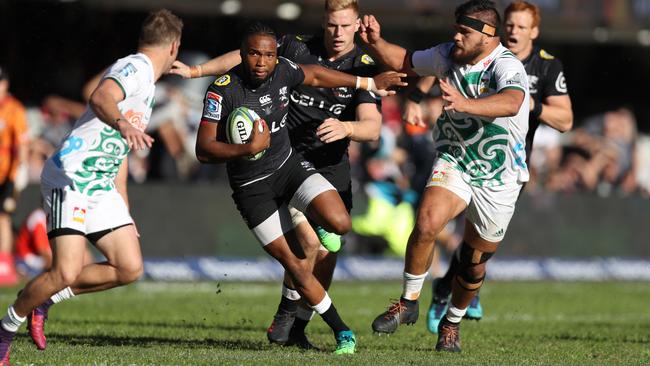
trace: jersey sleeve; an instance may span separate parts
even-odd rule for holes
[[[545,77],[545,82],[542,99],[550,96],[564,95],[568,94],[568,90],[563,70],[563,66],[560,60],[555,58],[550,60],[550,64],[547,70]]]
[[[103,79],[112,79],[118,84],[124,94],[125,98],[138,93],[141,85],[149,85],[149,70],[147,70],[148,65],[133,58],[128,58],[117,62],[108,70]]]
[[[515,89],[523,91],[525,94],[528,89],[527,75],[523,65],[520,61],[510,57],[504,57],[506,58],[501,58],[496,61],[494,75],[496,82],[496,88],[497,92],[507,89]]]
[[[420,76],[432,76],[441,77],[449,68],[450,64],[449,57],[449,52],[452,44],[447,43],[445,44],[441,44],[425,50],[414,51],[411,56],[411,64],[413,71],[417,73]]]
[[[305,76],[303,71],[297,64],[292,61],[288,59],[283,57],[279,57],[278,59],[280,70],[282,74],[281,77],[285,80],[287,84],[291,87],[302,84],[304,80]]]

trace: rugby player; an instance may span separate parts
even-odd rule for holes
[[[467,210],[465,231],[460,248],[459,269],[452,285],[451,305],[439,325],[436,351],[460,352],[460,322],[475,294],[480,288],[485,276],[485,262],[493,255],[504,236],[522,186],[528,179],[528,170],[525,161],[525,139],[528,128],[529,96],[528,85],[524,67],[514,54],[500,44],[498,33],[500,15],[492,1],[472,0],[459,5],[455,10],[456,31],[452,42],[442,44],[423,51],[410,52],[381,38],[379,24],[373,16],[364,16],[360,36],[381,62],[393,69],[421,76],[435,76],[438,80],[445,105],[434,138],[438,155],[434,163],[431,176],[424,192],[415,227],[408,241],[404,272],[403,291],[400,298],[374,320],[372,327],[375,332],[393,333],[401,323],[411,324],[417,321],[419,311],[418,300],[431,261],[436,236],[452,218]]]
[[[204,163],[226,163],[234,201],[248,226],[266,251],[280,262],[291,277],[294,289],[285,288],[288,300],[302,298],[321,316],[334,332],[337,344],[335,354],[354,353],[356,342],[354,334],[341,319],[324,288],[313,275],[311,266],[302,249],[295,246],[295,232],[288,203],[327,231],[342,235],[350,229],[350,218],[345,206],[335,188],[315,170],[314,166],[291,148],[288,131],[286,127],[289,108],[289,97],[299,84],[325,88],[342,87],[352,90],[366,83],[366,88],[380,95],[388,95],[386,87],[406,85],[399,79],[403,74],[388,71],[373,78],[361,78],[324,68],[317,65],[297,64],[277,55],[277,44],[275,33],[265,25],[256,22],[247,31],[242,42],[240,56],[243,62],[229,72],[217,78],[206,94],[203,118],[199,129],[196,149],[199,160]],[[225,141],[226,120],[232,111],[239,106],[246,106],[263,117],[255,122],[250,142],[240,145],[230,144]],[[264,150],[265,154],[259,160],[251,161],[240,158],[257,154]]]
[[[127,176],[127,164],[125,159],[132,148],[137,150],[152,146],[153,139],[143,132],[150,118],[156,81],[169,70],[178,53],[183,23],[179,18],[166,9],[151,12],[142,25],[137,52],[116,61],[104,75],[101,82],[92,94],[85,112],[76,123],[65,141],[46,162],[41,178],[41,187],[47,219],[47,228],[53,255],[53,262],[51,268],[33,279],[22,290],[0,323],[0,365],[9,365],[10,344],[19,327],[29,317],[30,332],[39,350],[46,347],[42,325],[52,304],[75,295],[105,290],[133,282],[142,275],[143,265],[137,232],[129,212],[126,188]],[[91,241],[106,258],[106,262],[83,265],[86,249],[86,240]]]
[[[533,43],[539,35],[541,18],[540,9],[535,5],[525,1],[515,1],[505,9],[505,29],[504,42],[507,48],[524,64],[528,77],[530,92],[529,130],[526,136],[526,160],[529,164],[535,133],[542,123],[560,132],[566,132],[572,128],[573,116],[571,103],[561,61]],[[453,279],[459,266],[458,251],[451,258],[449,267],[444,277],[434,280],[432,301],[428,312],[427,327],[433,333],[437,333],[438,325],[447,309]],[[406,106],[405,121],[416,124],[419,120],[419,102],[421,95],[428,91],[433,83],[432,77],[426,77],[419,81],[414,95],[410,96]],[[465,317],[471,319],[480,319],[483,313],[478,294],[471,302]]]
[[[348,211],[352,209],[350,166],[347,152],[349,141],[373,141],[378,139],[381,126],[380,99],[369,91],[346,88],[317,88],[305,85],[298,85],[292,90],[287,124],[291,145],[308,161],[336,188]],[[322,27],[324,31],[322,36],[306,36],[286,35],[278,41],[278,54],[300,64],[315,64],[328,68],[353,74],[367,76],[376,75],[378,71],[372,58],[355,45],[354,37],[360,25],[358,4],[356,0],[326,0]],[[314,312],[303,304],[298,306],[290,277],[285,273],[281,300],[272,325],[268,328],[267,337],[271,342],[288,345],[295,345],[301,348],[313,348],[305,335],[305,329]],[[293,211],[295,231],[308,258],[316,260],[314,274],[325,289],[329,289],[337,258],[337,252],[341,245],[341,236],[325,230],[317,225],[313,228],[299,211]],[[239,51],[235,51],[197,66],[204,75],[220,75],[241,62]],[[172,72],[185,77],[191,77],[191,68],[177,61]]]

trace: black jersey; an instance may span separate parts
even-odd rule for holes
[[[563,68],[561,61],[548,53],[544,50],[538,47],[534,47],[530,56],[524,60],[522,62],[528,75],[529,83],[530,96],[536,104],[541,103],[549,96],[564,95],[568,94]],[[529,159],[535,133],[540,124],[540,120],[530,115],[529,122],[529,129],[526,138],[526,144],[527,156]]]
[[[227,162],[227,170],[231,186],[235,188],[257,180],[263,179],[279,169],[291,154],[291,147],[286,123],[289,106],[289,94],[292,88],[302,83],[305,75],[298,65],[280,56],[275,69],[263,84],[253,89],[247,81],[242,65],[237,66],[227,73],[219,77],[208,88],[204,101],[204,107],[202,120],[218,124],[217,129],[218,140],[226,143],[226,136],[227,118],[236,107],[244,106],[255,111],[260,117],[266,121],[271,133],[271,141],[269,147],[261,158],[255,161],[249,161],[245,159],[234,159]]]
[[[316,134],[316,129],[326,118],[336,118],[342,121],[356,121],[356,107],[363,103],[373,103],[380,107],[380,98],[371,92],[363,90],[356,90],[350,87],[332,88],[317,88],[304,85],[300,85],[291,92],[291,104],[288,119],[289,133],[293,147],[318,168],[335,164],[348,159],[347,150],[349,143],[349,139],[343,139],[332,143],[326,144],[320,141]],[[329,61],[322,37],[286,35],[278,41],[278,54],[301,64],[317,64],[330,69],[340,71],[359,76],[373,76],[378,73],[378,69],[371,57],[356,46],[347,54],[333,61]]]

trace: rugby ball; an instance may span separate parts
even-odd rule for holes
[[[227,120],[227,127],[226,136],[229,143],[234,144],[245,144],[249,142],[254,123],[255,120],[260,119],[259,115],[251,109],[242,106],[237,108],[233,111],[232,111]],[[244,158],[251,161],[257,160],[263,156],[266,150],[263,150],[255,155]],[[260,132],[263,132],[263,126],[260,124]]]

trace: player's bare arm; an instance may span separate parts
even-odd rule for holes
[[[426,127],[426,124],[422,117],[422,109],[419,103],[435,84],[436,77],[432,76],[426,76],[418,79],[415,89],[407,96],[404,106],[403,120],[408,123],[419,126]]]
[[[120,111],[117,104],[126,97],[118,84],[113,79],[104,79],[95,90],[90,97],[89,104],[95,114],[102,122],[119,131],[128,144],[129,148],[139,150],[152,146],[154,139],[142,131],[130,124]]]
[[[251,134],[251,140],[245,144],[231,144],[224,142],[218,141],[217,123],[202,121],[197,132],[197,140],[195,150],[197,158],[201,163],[222,163],[235,158],[254,155],[264,150],[270,146],[270,133],[265,121],[263,119],[255,120]]]
[[[177,60],[172,64],[172,68],[168,73],[178,75],[186,79],[193,78],[197,78],[205,76],[217,76],[225,73],[237,65],[241,63],[241,59],[240,50],[234,50],[214,58],[202,64],[189,66]]]
[[[502,90],[496,94],[483,98],[473,99],[467,99],[455,88],[449,83],[441,79],[440,86],[443,93],[442,97],[446,104],[444,110],[453,110],[464,113],[493,118],[511,116],[517,115],[526,94],[518,89],[506,89]]]
[[[375,141],[379,139],[382,118],[376,104],[372,103],[363,103],[358,105],[356,111],[358,121],[343,121],[333,118],[328,118],[317,128],[316,133],[322,142],[329,143],[340,140],[345,138],[349,138],[354,141],[362,142],[367,141]]]
[[[380,32],[380,24],[373,15],[364,15],[360,26],[359,35],[362,41],[370,50],[375,58],[381,63],[389,67],[390,69],[406,73],[410,76],[418,75],[411,69],[410,53],[402,47],[391,43],[382,38]]]
[[[568,94],[564,95],[548,96],[542,104],[542,111],[539,118],[542,122],[555,129],[561,132],[566,132],[572,129],[573,123],[573,116],[571,99]],[[534,101],[531,97],[531,112],[534,107]]]
[[[303,84],[315,87],[331,88],[336,87],[352,87],[371,91],[380,96],[394,95],[395,91],[386,89],[397,86],[407,86],[408,84],[400,79],[407,74],[391,71],[384,72],[372,78],[366,77],[359,77],[345,73],[325,68],[318,65],[308,65],[302,64],[301,67],[305,76]]]

